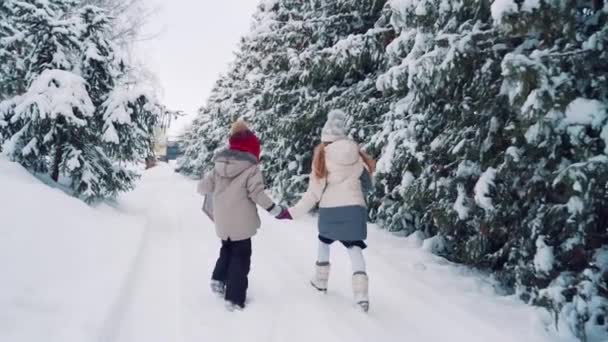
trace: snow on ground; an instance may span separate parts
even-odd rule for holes
[[[29,174],[18,165],[0,157],[0,341],[15,342],[72,342],[95,341],[103,327],[108,313],[123,285],[142,236],[143,228],[142,219],[124,214],[107,206],[94,209],[56,189],[48,187]]]
[[[211,293],[207,283],[220,245],[212,225],[200,210],[202,198],[195,193],[195,183],[174,173],[166,164],[146,172],[137,190],[120,198],[116,208],[91,209],[56,191],[42,186],[14,166],[0,160],[0,207],[3,209],[2,228],[0,230],[0,269],[8,270],[8,291],[0,291],[0,341],[190,342],[189,341],[560,341],[544,331],[545,318],[539,311],[510,298],[494,296],[491,283],[464,268],[449,263],[421,249],[422,240],[396,237],[372,227],[367,252],[371,305],[368,315],[356,310],[351,301],[350,266],[346,251],[339,244],[333,247],[330,288],[326,296],[311,289],[308,284],[316,254],[316,229],[313,217],[297,222],[278,222],[264,214],[263,227],[254,239],[249,298],[251,299],[245,312],[226,312],[222,301]],[[37,215],[26,215],[26,221],[16,221],[24,209],[41,213]],[[8,206],[9,220],[4,220],[4,209]]]

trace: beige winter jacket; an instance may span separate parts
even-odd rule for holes
[[[267,210],[274,206],[274,202],[264,192],[265,188],[262,174],[255,157],[248,153],[231,150],[223,150],[216,155],[214,170],[205,175],[198,186],[198,193],[205,195],[212,195],[213,205],[213,214],[218,237],[224,240],[229,239],[233,241],[245,240],[255,235],[261,224],[258,214],[256,204]]]
[[[309,212],[318,203],[320,208],[331,208],[349,206],[357,206],[366,207],[366,203],[362,190],[360,178],[362,173],[365,169],[364,163],[359,154],[360,149],[357,143],[348,139],[343,139],[332,143],[326,147],[326,164],[329,174],[327,179],[320,180],[315,177],[313,173],[310,178],[308,190],[297,204],[288,210],[294,218],[298,218]]]

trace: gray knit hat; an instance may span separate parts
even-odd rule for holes
[[[327,121],[324,126],[322,130],[321,137],[321,142],[333,142],[347,137],[347,130],[346,126],[347,116],[345,112],[341,110],[336,110],[329,111]]]

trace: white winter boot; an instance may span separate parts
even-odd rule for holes
[[[317,262],[315,266],[315,273],[314,277],[311,281],[311,285],[318,290],[322,292],[327,292],[329,274],[330,270],[330,262]]]
[[[354,297],[355,303],[360,306],[363,311],[366,312],[369,310],[368,282],[368,275],[364,272],[356,272],[353,276],[352,280]]]
[[[224,282],[212,279],[210,285],[212,292],[218,296],[223,298],[225,294],[226,290],[226,286]]]

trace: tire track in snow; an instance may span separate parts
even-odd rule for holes
[[[111,342],[116,340],[120,331],[121,325],[124,320],[127,308],[135,290],[135,284],[141,269],[140,266],[143,262],[144,254],[149,237],[149,222],[146,221],[144,228],[138,247],[137,252],[131,264],[120,289],[118,296],[112,305],[102,327],[98,342]]]
[[[157,224],[148,224],[140,249],[118,299],[108,318],[100,341],[107,342],[163,342],[168,341],[177,342],[182,341],[181,334],[181,305],[178,280],[181,278],[177,254],[175,237],[160,230]]]
[[[175,191],[166,192],[168,177],[159,177],[154,172],[152,175],[146,174],[141,186],[123,200],[124,210],[136,216],[144,218],[146,224],[138,250],[118,296],[105,321],[98,340],[102,342],[163,342],[167,341],[176,342],[182,341],[182,324],[181,269],[179,233],[181,229],[181,221],[177,213],[171,209],[180,194]],[[160,196],[150,196],[151,191],[154,195],[163,194]]]

